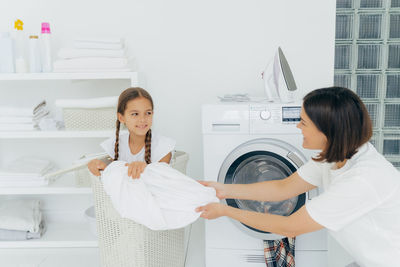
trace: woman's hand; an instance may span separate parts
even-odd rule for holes
[[[206,181],[197,181],[201,184],[208,187],[213,187],[216,191],[216,196],[220,199],[224,199],[228,197],[227,186],[227,185],[218,182]]]
[[[131,178],[135,179],[139,178],[141,174],[144,170],[147,165],[145,162],[141,162],[138,161],[134,162],[129,163],[131,164],[126,163],[125,166],[128,166],[128,176],[133,177]]]
[[[207,219],[215,219],[225,215],[225,213],[227,206],[223,204],[219,203],[211,203],[197,208],[196,208],[195,212],[202,212],[200,216],[201,217]]]
[[[98,159],[92,159],[88,164],[88,168],[91,173],[96,176],[100,176],[101,175],[100,172],[101,171],[105,169],[107,165],[102,161]]]

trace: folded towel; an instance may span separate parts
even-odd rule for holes
[[[7,106],[1,106],[0,109],[0,116],[10,116],[27,117],[31,117],[42,110],[46,105],[46,101],[43,100],[38,103],[34,104],[29,107],[25,107]]]
[[[46,229],[44,221],[42,221],[39,225],[39,230],[36,232],[25,231],[15,230],[0,229],[0,240],[5,241],[19,241],[33,239],[37,239],[41,238],[44,233],[45,233]]]
[[[116,69],[112,69],[94,68],[76,68],[72,69],[68,68],[57,68],[53,70],[53,72],[60,73],[99,73],[118,72],[130,72],[131,70],[132,69],[126,68]]]
[[[119,69],[127,67],[128,60],[125,58],[116,58],[94,57],[88,57],[86,58],[81,58],[65,59],[56,61],[53,65],[55,69],[82,69],[86,68],[101,69]]]
[[[42,214],[40,210],[40,202],[41,201],[37,200],[9,199],[11,200],[2,200],[0,203],[0,229],[13,230],[17,230],[34,232],[38,232],[40,223],[42,220]]]
[[[83,49],[65,48],[61,48],[58,52],[58,57],[64,59],[75,58],[96,57],[102,57],[121,58],[125,57],[125,51],[121,49],[119,50],[94,49]]]
[[[26,117],[8,116],[0,116],[0,124],[33,124],[34,122],[33,117]]]
[[[33,131],[39,129],[33,124],[0,124],[0,131]]]
[[[102,49],[119,50],[124,48],[123,44],[121,43],[103,43],[99,42],[83,41],[74,41],[74,45],[73,43],[74,48],[87,49]]]
[[[98,43],[115,44],[121,44],[124,42],[122,38],[78,38],[73,41],[75,42],[83,42]]]
[[[53,169],[54,165],[51,161],[44,159],[35,158],[35,157],[24,156],[16,159],[7,164],[5,167],[0,169],[0,174],[3,174],[3,172],[16,175],[43,175]]]
[[[31,180],[21,181],[4,181],[0,180],[0,187],[4,188],[13,187],[13,188],[17,187],[21,188],[34,187],[41,187],[48,186],[49,184],[49,180],[40,180],[35,181]]]
[[[288,237],[278,240],[263,240],[264,246],[264,253],[266,265],[268,267],[295,267],[295,238],[286,238]]]
[[[57,99],[54,104],[58,107],[65,108],[101,108],[112,107],[116,107],[118,102],[118,96],[114,96],[110,97],[91,98],[87,99]]]

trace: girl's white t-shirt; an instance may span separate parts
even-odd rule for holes
[[[175,147],[176,142],[172,139],[158,134],[152,131],[151,148],[151,162],[158,162],[169,153],[173,151]],[[130,150],[129,143],[129,132],[120,133],[119,140],[119,160],[125,161],[129,163],[136,161],[140,161],[144,162],[145,150],[144,146],[137,154],[132,154]],[[111,137],[100,144],[101,147],[108,153],[110,157],[114,158],[115,144],[115,137]]]
[[[315,221],[328,229],[330,233],[354,258],[358,264],[364,267],[374,267],[399,266],[400,244],[400,172],[380,154],[376,150],[371,144],[367,143],[360,147],[357,153],[340,169],[334,169],[335,163],[321,163],[311,160],[297,170],[299,176],[309,183],[323,188],[323,193],[306,203],[306,208],[309,214]]]

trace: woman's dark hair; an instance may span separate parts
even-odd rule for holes
[[[118,102],[117,112],[124,116],[128,101],[138,98],[144,98],[150,101],[152,109],[154,109],[154,106],[152,98],[148,92],[142,88],[138,87],[133,87],[127,89],[121,93],[119,97]],[[150,165],[151,162],[151,141],[152,137],[151,130],[150,128],[146,134],[145,141],[145,162]],[[116,123],[116,139],[114,151],[115,155],[113,161],[118,160],[119,154],[119,140],[120,122],[117,118]]]
[[[341,87],[328,87],[314,90],[306,95],[303,100],[303,108],[306,114],[316,126],[327,138],[327,145],[314,160],[318,161],[335,162],[340,162],[346,159],[350,159],[358,150],[358,148],[369,140],[372,135],[372,123],[366,107],[359,97],[354,92],[349,89]]]

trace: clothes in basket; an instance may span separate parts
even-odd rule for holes
[[[119,213],[121,217],[131,219],[138,223],[142,224],[153,230],[162,230],[182,228],[198,219],[201,213],[195,212],[195,208],[213,202],[219,202],[214,188],[205,187],[193,179],[174,169],[165,163],[152,163],[147,166],[139,179],[133,179],[127,175],[128,169],[125,161],[114,161],[102,172],[102,179],[105,192],[109,195],[114,207]]]

